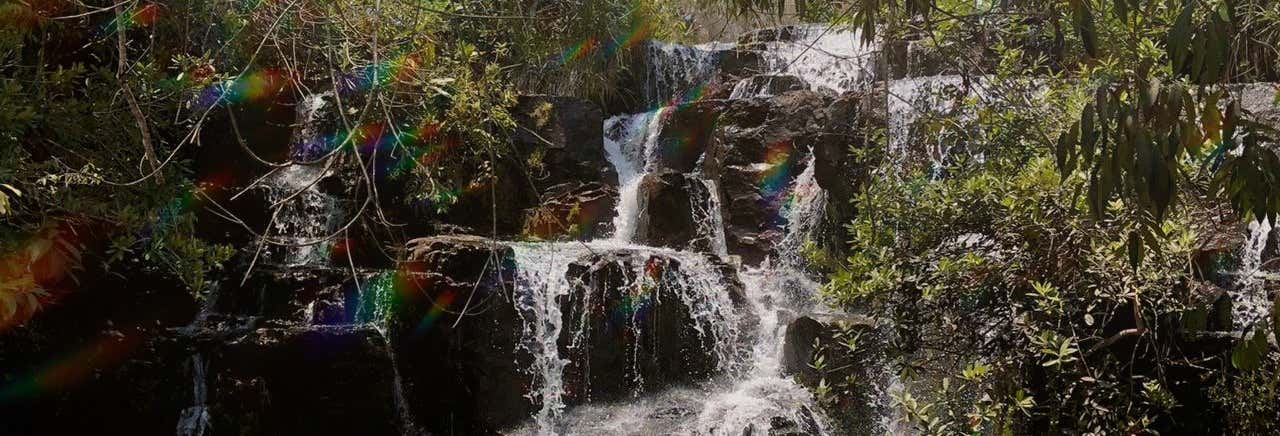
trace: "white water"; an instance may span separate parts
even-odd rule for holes
[[[193,383],[193,405],[184,409],[179,419],[176,432],[177,436],[202,436],[211,430],[211,418],[207,408],[207,374],[206,363],[201,354],[197,353],[191,357],[191,367]]]
[[[860,32],[813,25],[800,28],[801,38],[794,42],[779,41],[766,43],[765,57],[768,63],[767,72],[774,75],[784,74],[797,76],[817,89],[824,89],[839,94],[857,89],[871,79],[870,60],[875,50],[873,45],[863,44]]]
[[[604,128],[605,136],[603,141],[607,159],[614,167],[619,179],[619,198],[616,215],[613,221],[614,232],[611,240],[620,243],[629,243],[641,235],[636,234],[645,207],[640,196],[640,187],[645,176],[655,169],[658,137],[661,132],[661,124],[670,108],[665,106],[645,113],[615,116],[605,121]]]
[[[704,255],[630,245],[642,230],[647,212],[639,191],[644,176],[657,169],[657,141],[666,113],[678,107],[664,106],[645,113],[615,116],[604,122],[606,156],[619,176],[620,192],[612,239],[585,244],[518,244],[516,250],[518,307],[524,319],[525,348],[536,356],[533,370],[541,383],[530,393],[543,404],[534,421],[512,434],[636,435],[643,434],[729,435],[768,432],[775,418],[785,418],[808,434],[827,434],[828,430],[810,392],[781,373],[781,350],[786,327],[794,318],[819,310],[816,294],[819,284],[806,270],[800,251],[805,241],[819,230],[827,195],[816,183],[813,157],[805,159],[805,169],[791,185],[792,196],[785,213],[785,236],[772,257],[760,266],[740,273],[750,310],[759,320],[751,326],[742,325]],[[563,399],[563,373],[566,363],[556,345],[563,329],[559,298],[568,295],[571,285],[563,274],[569,262],[591,251],[616,250],[622,248],[661,252],[679,260],[684,281],[696,283],[678,288],[695,290],[681,297],[696,311],[693,318],[699,331],[714,336],[722,374],[714,379],[700,384],[644,393],[623,402],[611,404],[590,403],[566,408]],[[869,52],[852,32],[828,32],[816,28],[808,30],[801,42],[770,42],[766,54],[773,73],[796,75],[812,84],[837,92],[851,90],[867,77],[863,65]],[[669,97],[676,88],[697,82],[690,77],[708,77],[706,53],[721,46],[683,47],[655,44],[650,89],[661,89]],[[728,259],[719,184],[715,176],[699,173],[687,175],[700,181],[705,190],[695,189],[690,202],[701,234],[711,238],[711,253]],[[741,82],[731,98],[764,97],[768,88],[767,80],[763,89],[750,89]],[[732,346],[744,335],[750,337],[748,354],[736,353]],[[570,333],[572,348],[581,344],[581,331]]]
[[[663,105],[680,99],[682,94],[693,88],[710,82],[714,78],[716,55],[729,46],[721,43],[713,43],[691,46],[649,40],[646,44],[646,55],[649,61],[645,87],[645,95],[648,102],[654,105]]]
[[[566,327],[563,320],[562,299],[584,284],[570,282],[567,274],[570,264],[580,260],[593,260],[596,253],[633,252],[646,256],[655,255],[671,259],[679,263],[678,273],[666,269],[661,279],[690,310],[689,315],[694,330],[714,344],[713,349],[707,351],[715,355],[719,371],[727,371],[737,362],[735,350],[739,341],[741,321],[727,291],[726,284],[715,267],[703,254],[624,244],[611,241],[597,241],[588,243],[512,243],[516,273],[515,305],[522,320],[522,348],[534,357],[531,373],[535,376],[536,386],[527,394],[541,407],[531,424],[512,432],[516,434],[554,435],[561,434],[590,434],[581,427],[580,413],[575,409],[570,416],[566,416],[564,371],[568,362],[557,344],[565,328],[570,328],[571,347],[577,347],[585,341],[586,318]],[[629,264],[636,280],[647,280],[643,261]],[[644,381],[635,366],[627,369],[635,386],[641,386]],[[632,321],[631,331],[641,328]]]
[[[1234,275],[1234,284],[1228,290],[1233,302],[1233,316],[1235,328],[1246,330],[1255,324],[1266,320],[1272,304],[1267,297],[1267,292],[1264,285],[1265,274],[1261,272],[1267,242],[1273,230],[1273,226],[1269,218],[1262,221],[1251,220],[1248,225],[1249,234],[1241,248],[1239,265]]]
[[[963,77],[955,75],[914,78],[892,81],[888,91],[888,157],[896,161],[895,167],[904,168],[908,166],[908,161],[913,153],[923,153],[929,161],[935,176],[945,163],[948,150],[941,143],[927,144],[915,144],[911,129],[923,113],[934,110],[944,111],[950,108],[951,100],[939,97],[939,92],[948,87],[961,86]]]
[[[342,218],[337,199],[320,191],[318,181],[328,175],[328,170],[321,164],[294,164],[279,169],[263,181],[268,191],[267,199],[270,205],[281,205],[269,231],[285,245],[272,247],[268,251],[268,258],[281,266],[324,265],[328,263],[328,251],[331,241],[321,241],[337,228]],[[303,99],[298,103],[296,129],[291,140],[291,157],[301,160],[314,159],[308,148],[316,144],[323,135],[322,111],[327,105],[328,93],[314,95]]]

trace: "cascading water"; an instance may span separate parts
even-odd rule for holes
[[[619,175],[620,191],[612,239],[585,244],[528,244],[517,246],[519,309],[525,319],[526,347],[536,356],[534,369],[542,383],[530,394],[542,400],[535,422],[513,432],[517,434],[615,435],[620,434],[689,434],[738,435],[770,430],[781,418],[805,434],[827,434],[826,424],[809,391],[782,374],[781,351],[785,326],[797,316],[811,314],[820,308],[815,295],[819,285],[806,270],[801,251],[806,240],[820,229],[827,194],[816,184],[814,157],[805,159],[805,169],[792,184],[790,200],[782,211],[785,237],[771,258],[760,266],[741,272],[748,306],[759,320],[746,325],[734,317],[730,301],[707,301],[708,296],[720,295],[705,255],[633,246],[647,214],[640,190],[645,175],[657,169],[657,139],[668,111],[679,110],[679,106],[664,106],[645,113],[615,116],[604,122],[606,156]],[[722,374],[702,384],[648,392],[621,403],[605,404],[590,403],[566,408],[562,396],[565,361],[555,346],[563,326],[559,298],[568,294],[570,285],[563,272],[569,262],[588,251],[620,248],[661,252],[679,259],[683,272],[702,279],[685,298],[692,304],[700,332],[713,329]],[[862,64],[869,53],[855,33],[805,28],[798,41],[765,43],[765,58],[771,73],[794,75],[813,85],[839,92],[850,90],[868,77]],[[655,43],[650,50],[651,101],[657,102],[683,91],[672,86],[697,86],[692,77],[709,77],[705,54],[718,46],[682,47]],[[709,237],[711,253],[728,259],[718,176],[699,172],[686,175],[693,214],[700,234]],[[740,82],[731,98],[765,97],[770,86],[766,79],[762,90]],[[732,345],[739,338],[748,338],[746,353],[731,351]],[[571,332],[575,348],[582,332]]]
[[[270,230],[284,244],[268,249],[268,258],[282,266],[321,266],[328,263],[327,250],[329,242],[323,241],[339,224],[342,215],[336,199],[320,190],[318,186],[320,179],[328,175],[329,169],[321,164],[292,164],[278,169],[265,180],[270,205],[280,207]],[[323,136],[323,110],[327,105],[328,92],[303,98],[297,106],[297,128],[291,142],[290,156],[299,161],[314,160],[317,156],[316,144],[320,143]]]
[[[511,433],[545,435],[568,434],[592,434],[580,411],[592,405],[566,410],[565,372],[568,358],[561,355],[559,340],[568,328],[571,349],[581,347],[589,333],[586,319],[565,324],[562,303],[578,283],[571,282],[567,274],[571,264],[607,252],[633,252],[645,256],[660,256],[679,262],[679,271],[663,274],[658,280],[665,282],[688,310],[692,328],[714,344],[712,351],[723,371],[736,362],[735,349],[740,333],[738,316],[715,266],[702,254],[623,244],[612,241],[598,241],[589,243],[512,243],[515,278],[515,305],[522,322],[522,349],[534,357],[531,372],[537,382],[528,395],[540,408],[532,423]],[[646,280],[645,264],[619,265],[629,267],[634,280]],[[644,382],[637,369],[628,368],[632,381],[638,387]],[[633,318],[628,326],[633,335],[641,335]],[[592,302],[583,300],[582,306],[591,306]],[[632,364],[638,365],[637,358],[632,356]],[[630,353],[636,353],[639,346],[634,346]]]
[[[796,36],[793,41],[778,41],[766,43],[763,53],[768,64],[768,73],[775,75],[791,75],[799,77],[812,86],[840,93],[857,89],[871,78],[868,66],[874,49],[870,44],[863,43],[860,32],[834,29],[830,26],[813,26],[795,27]]]
[[[1271,303],[1268,299],[1263,284],[1261,269],[1268,240],[1273,230],[1273,226],[1269,218],[1261,221],[1251,220],[1248,225],[1249,233],[1239,254],[1240,260],[1234,276],[1233,285],[1228,290],[1233,302],[1233,317],[1236,328],[1245,329],[1267,319]]]
[[[207,408],[207,368],[207,363],[201,354],[197,353],[191,357],[191,367],[193,383],[193,401],[192,405],[184,409],[179,419],[176,432],[177,436],[202,436],[211,430],[210,415]]]
[[[924,150],[908,150],[914,143],[911,134],[912,126],[926,110],[945,110],[951,106],[949,102],[939,98],[939,92],[948,87],[960,86],[964,80],[961,76],[951,75],[904,79],[894,81],[889,85],[887,98],[889,154],[899,168],[905,167],[912,153],[922,152],[928,158],[933,174],[937,175],[944,164],[948,151],[942,144],[923,144]]]
[[[711,80],[715,72],[716,55],[728,46],[724,44],[714,43],[691,46],[675,44],[658,41],[648,41],[645,47],[645,55],[648,61],[645,84],[645,96],[648,102],[660,104],[683,92],[694,85],[706,83]]]
[[[613,221],[614,232],[612,240],[622,243],[628,243],[635,239],[640,217],[644,216],[643,212],[644,206],[640,197],[640,187],[644,178],[656,165],[654,157],[664,116],[670,108],[664,106],[645,113],[616,116],[606,120],[604,126],[605,136],[603,141],[607,159],[614,166],[619,178],[619,200],[615,217]]]

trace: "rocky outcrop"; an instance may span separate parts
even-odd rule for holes
[[[549,188],[544,193],[540,204],[525,211],[523,235],[528,238],[543,240],[571,239],[583,241],[605,236],[611,231],[612,217],[618,197],[617,189],[612,186],[599,183],[569,182]]]
[[[262,435],[303,433],[312,434],[397,434],[400,421],[394,397],[394,372],[382,336],[369,326],[256,329],[237,333],[208,330],[152,332],[147,338],[126,330],[107,335],[89,346],[73,363],[75,379],[65,379],[57,390],[43,393],[30,403],[1,401],[0,408],[8,418],[0,427],[7,434],[183,434],[183,425],[193,431],[203,427],[206,434]]]
[[[709,331],[700,331],[707,320],[694,319],[700,308],[690,305],[698,303],[688,295],[698,291],[679,279],[682,263],[676,259],[651,253],[620,251],[588,256],[570,265],[568,275],[575,288],[562,305],[565,309],[565,327],[559,341],[569,362],[564,374],[570,402],[617,399],[635,393],[648,392],[674,384],[705,379],[715,373],[721,357],[715,353],[717,342],[727,339],[713,337]],[[741,293],[741,288],[730,287],[722,292]]]
[[[837,403],[825,407],[830,417],[837,422],[843,434],[870,434],[878,428],[880,419],[888,411],[876,387],[889,386],[890,380],[883,366],[883,349],[877,340],[877,333],[874,321],[859,316],[841,316],[799,317],[787,326],[782,355],[782,369],[784,374],[791,375],[800,383],[814,390],[823,379],[830,386],[839,385],[841,389],[847,389],[848,393],[835,396]],[[822,365],[814,365],[820,356]]]
[[[519,265],[510,246],[479,237],[460,235],[417,239],[410,245],[408,258],[394,278],[394,296],[385,297],[388,333],[404,382],[404,391],[411,411],[430,430],[466,428],[468,433],[487,433],[518,424],[542,407],[540,393],[541,374],[534,369],[540,345],[530,342],[528,325],[547,322],[536,308],[524,307],[535,299],[528,292],[544,292],[516,279],[520,268],[537,268],[541,265]],[[682,259],[658,252],[586,249],[555,254],[580,256],[563,271],[538,271],[538,274],[565,274],[570,288],[554,302],[560,309],[560,333],[556,340],[558,357],[566,360],[563,381],[565,404],[618,398],[675,384],[705,379],[720,370],[719,338],[707,336],[712,329],[702,317],[709,308],[689,306],[704,301],[693,296],[708,289],[694,287],[686,276],[704,271],[685,271]],[[743,302],[741,283],[731,269],[712,264],[711,276],[729,301]],[[733,312],[740,307],[731,305],[722,309]]]

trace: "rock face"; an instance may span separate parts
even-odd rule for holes
[[[544,240],[551,240],[567,238],[583,241],[605,236],[611,231],[611,218],[617,202],[617,189],[612,186],[599,183],[566,182],[549,188],[544,192],[540,204],[526,210],[522,234],[526,237]]]
[[[562,331],[559,342],[569,362],[565,370],[565,384],[570,387],[570,402],[618,399],[634,393],[650,391],[673,384],[706,378],[714,373],[720,356],[715,355],[715,339],[698,331],[699,322],[693,318],[696,310],[682,295],[697,291],[679,288],[685,284],[672,278],[680,274],[681,265],[678,260],[658,255],[623,251],[590,256],[570,265],[568,275],[575,288],[563,303],[567,328]]]
[[[544,291],[528,287],[527,269],[541,266],[516,264],[513,247],[471,235],[416,239],[410,248],[410,261],[403,265],[395,280],[401,282],[387,310],[388,332],[404,382],[404,391],[411,411],[429,430],[442,431],[465,424],[468,433],[487,433],[519,424],[541,408],[541,373],[533,371],[543,350],[527,336],[529,323],[547,323],[546,319],[525,319],[533,313],[521,305],[533,298],[526,293]],[[555,340],[557,355],[566,362],[562,377],[565,404],[576,404],[590,400],[614,399],[679,383],[705,379],[719,370],[718,339],[706,336],[706,320],[694,319],[695,314],[709,309],[689,305],[703,300],[689,297],[708,288],[691,288],[680,259],[654,252],[583,250],[563,271],[540,271],[536,274],[564,274],[570,287],[556,298],[561,329]],[[742,301],[740,284],[735,277],[721,277],[719,282],[728,286],[714,291],[726,293],[732,301]],[[715,275],[733,271],[713,268]],[[468,316],[456,317],[466,309]]]
[[[784,374],[792,375],[802,384],[814,390],[823,379],[830,385],[851,380],[856,382],[847,385],[850,394],[837,396],[840,403],[826,409],[839,412],[834,418],[844,434],[868,434],[878,428],[880,418],[885,416],[887,404],[882,404],[877,389],[889,385],[889,377],[881,367],[883,349],[876,340],[876,330],[873,321],[852,316],[815,318],[804,315],[791,322],[786,329],[782,358],[782,369]],[[820,371],[810,365],[820,356],[824,357],[824,369]],[[856,337],[857,349],[850,352],[845,344]]]

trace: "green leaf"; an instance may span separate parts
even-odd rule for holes
[[[1271,316],[1272,314],[1273,333],[1279,342],[1280,340],[1280,293],[1277,293],[1273,306]]]
[[[1251,334],[1248,338],[1243,338],[1237,343],[1232,352],[1231,361],[1233,366],[1244,371],[1251,371],[1261,367],[1261,358],[1267,351],[1268,346],[1265,331],[1260,328],[1253,330]]]
[[[1131,231],[1128,236],[1127,246],[1128,248],[1128,259],[1132,268],[1136,270],[1142,261],[1145,253],[1145,247],[1137,231]]]
[[[1191,21],[1193,9],[1192,3],[1186,2],[1183,7],[1182,10],[1174,24],[1170,29],[1167,46],[1174,73],[1179,74],[1185,70],[1188,54],[1188,44],[1190,40],[1191,30]]]

